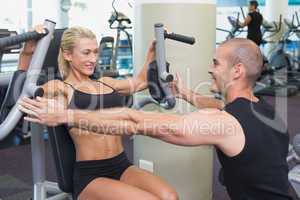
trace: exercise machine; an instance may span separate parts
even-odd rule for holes
[[[154,25],[156,45],[156,61],[152,62],[149,66],[147,77],[148,78],[149,90],[151,97],[142,99],[138,100],[140,101],[135,101],[133,107],[139,109],[143,107],[147,104],[153,103],[158,105],[166,109],[172,109],[175,105],[176,101],[168,85],[173,80],[173,76],[170,72],[170,64],[166,62],[165,45],[165,39],[169,39],[193,45],[195,42],[195,38],[181,35],[174,33],[167,33],[165,29],[163,24],[158,23]]]
[[[64,126],[48,127],[49,140],[52,147],[58,181],[57,183],[46,181],[45,172],[45,142],[43,137],[44,127],[34,123],[30,123],[31,133],[32,164],[33,168],[33,180],[34,184],[33,197],[34,200],[47,200],[72,199],[72,176],[73,164],[75,160],[75,148],[68,132]],[[42,37],[38,42],[36,49],[34,53],[27,73],[22,73],[24,83],[11,79],[11,83],[16,85],[10,87],[8,93],[16,87],[21,87],[22,89],[19,96],[15,100],[15,104],[3,121],[0,125],[0,141],[8,136],[23,115],[17,108],[17,100],[25,96],[27,97],[42,96],[44,92],[38,88],[37,84],[42,68],[50,42],[52,36],[54,32],[55,23],[48,20],[46,20],[44,24],[47,30],[47,35],[42,35],[35,33],[26,33],[15,38],[11,37],[5,38],[5,45],[0,39],[0,48],[17,42],[21,42]],[[184,36],[173,33],[167,33],[162,24],[155,24],[156,48],[156,62],[152,63],[149,69],[154,69],[148,71],[148,81],[153,85],[157,84],[152,90],[151,94],[155,100],[144,99],[140,103],[134,104],[136,109],[148,103],[155,103],[169,109],[175,106],[175,99],[172,94],[167,82],[173,81],[173,76],[169,73],[169,69],[165,59],[165,47],[164,43],[166,38],[192,44],[196,41],[194,38]],[[132,146],[128,148],[124,147],[130,151],[126,154],[133,155]],[[58,52],[59,45],[53,45],[56,50],[50,52]],[[50,55],[51,58],[57,57],[57,55]],[[61,37],[62,32],[57,36]],[[18,86],[14,83],[18,82]],[[54,38],[58,42],[59,40]]]
[[[222,28],[216,28],[217,32],[218,31],[226,32],[227,34],[225,41],[228,40],[238,37],[240,34],[244,32],[244,29],[239,25],[240,21],[239,20],[240,16],[240,12],[238,12],[236,17],[234,16],[228,16],[227,19],[231,27],[229,30]]]
[[[300,198],[300,134],[297,134],[293,139],[291,148],[289,152],[289,156],[287,157],[287,161],[290,165],[293,162],[297,163],[295,164],[293,168],[289,170],[288,178],[291,184],[291,185],[295,191],[298,198]]]
[[[291,21],[284,19],[284,21],[287,27],[286,36],[285,44],[286,42],[285,49],[285,50],[289,56],[290,61],[290,65],[287,68],[286,77],[287,75],[287,84],[290,85],[296,86],[299,90],[300,88],[300,78],[299,80],[300,71],[299,66],[300,62],[298,58],[298,55],[292,55],[292,54],[287,47],[292,45],[287,45],[290,43],[295,43],[289,39],[295,34],[299,41],[299,39],[300,37],[300,28],[299,30],[300,24],[298,14],[296,11],[295,14],[293,16]],[[298,54],[298,48],[293,45],[292,44],[294,51],[296,48],[296,54]],[[294,22],[296,17],[297,24],[296,26]],[[295,42],[299,43],[300,42],[298,41]]]
[[[49,140],[51,144],[57,173],[58,183],[46,181],[45,172],[45,142],[43,138],[44,127],[31,122],[31,141],[32,155],[33,177],[34,187],[33,196],[33,200],[49,200],[72,199],[72,186],[73,164],[75,160],[75,147],[65,126],[48,127],[49,136]],[[14,87],[23,87],[19,96],[16,100],[15,104],[4,120],[0,125],[0,140],[8,136],[23,115],[17,108],[17,100],[25,96],[29,97],[42,96],[43,92],[37,85],[38,78],[41,72],[43,62],[45,58],[54,30],[55,23],[48,20],[46,20],[44,24],[47,29],[47,35],[40,35],[36,33],[28,33],[18,36],[19,40],[11,37],[5,39],[5,45],[0,39],[0,48],[16,42],[22,42],[31,39],[35,39],[42,37],[38,42],[37,47],[32,58],[29,69],[24,78],[24,84],[15,85]],[[194,38],[166,32],[162,24],[155,24],[156,50],[156,61],[149,66],[148,77],[148,82],[155,86],[150,93],[154,100],[144,99],[137,103],[133,103],[133,107],[140,108],[149,103],[155,103],[167,109],[172,109],[175,105],[175,98],[172,94],[170,89],[168,83],[173,80],[173,76],[169,73],[169,69],[165,59],[165,39],[171,39],[190,44],[195,42]],[[129,148],[129,159],[134,152]],[[60,45],[53,45],[51,46],[58,49]],[[57,43],[60,39],[54,38]],[[12,78],[11,83],[16,82]],[[58,50],[55,50],[54,52],[58,53]],[[11,86],[8,92],[12,90]],[[53,54],[51,57],[55,57]]]
[[[292,96],[297,94],[297,87],[288,85],[286,80],[277,78],[278,74],[277,74],[280,70],[284,69],[288,69],[291,64],[290,56],[284,51],[285,42],[287,37],[286,33],[280,38],[278,42],[269,41],[268,39],[274,36],[280,32],[282,25],[282,17],[280,14],[278,26],[276,22],[269,23],[265,21],[262,25],[263,29],[263,35],[270,32],[269,36],[263,37],[263,47],[268,43],[276,43],[271,51],[270,56],[266,57],[265,62],[264,70],[259,80],[256,85],[255,90],[255,94],[259,96]]]
[[[130,33],[126,30],[131,29],[132,29],[132,25],[130,27],[131,21],[126,15],[121,12],[118,12],[114,6],[115,0],[113,0],[112,5],[114,11],[113,11],[111,16],[109,20],[108,19],[110,29],[116,29],[117,31],[117,36],[115,42],[114,48],[113,49],[112,60],[111,69],[113,70],[117,70],[121,73],[120,74],[124,75],[125,74],[121,72],[122,61],[125,60],[125,64],[126,64],[128,68],[131,62],[132,65],[132,38]],[[124,33],[126,36],[126,40],[121,40],[121,33]],[[123,57],[125,58],[120,58]]]
[[[10,37],[0,38],[0,49],[33,39],[39,39],[28,70],[27,72],[18,72],[18,74],[14,74],[11,80],[7,93],[7,99],[9,99],[9,93],[15,95],[12,91],[16,88],[22,88],[20,94],[15,98],[16,102],[5,118],[5,119],[0,125],[0,140],[2,140],[10,134],[18,122],[23,116],[22,112],[18,110],[18,99],[25,97],[34,97],[38,88],[37,83],[42,67],[54,30],[55,24],[56,23],[49,20],[45,20],[44,25],[46,28],[46,34],[39,34],[36,32],[29,32],[15,36]],[[58,187],[57,183],[46,181],[45,168],[45,147],[43,135],[44,127],[34,123],[30,123],[31,137],[31,148],[32,156],[33,178],[33,200],[54,200],[65,199],[69,197],[69,195],[61,191]]]

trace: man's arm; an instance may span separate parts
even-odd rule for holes
[[[205,109],[189,114],[183,115],[179,115],[164,113],[138,111],[127,108],[120,108],[106,109],[95,111],[73,110],[67,110],[58,105],[57,101],[53,99],[36,98],[38,100],[33,100],[26,98],[21,103],[20,110],[32,116],[26,118],[27,120],[51,126],[55,126],[59,124],[66,123],[81,129],[90,131],[101,134],[120,135],[128,135],[139,134],[157,138],[166,142],[179,145],[190,146],[205,145],[209,144],[216,145],[223,148],[228,138],[232,137],[237,138],[241,137],[242,129],[238,121],[232,116],[224,111],[216,109]],[[226,146],[232,146],[232,141]]]
[[[241,131],[241,127],[235,118],[224,111],[222,111],[215,109],[206,109],[182,116],[173,114],[164,113],[148,112],[138,111],[126,108],[117,108],[115,109],[108,109],[96,111],[84,111],[74,110],[69,112],[69,116],[66,122],[78,128],[103,134],[124,135],[131,135],[136,134],[143,135],[159,139],[169,143],[186,146],[209,145],[221,145],[227,138],[234,136],[239,131]]]
[[[188,102],[194,106],[199,109],[208,108],[210,108],[223,109],[225,105],[224,102],[218,99],[212,97],[208,97],[187,89],[186,91],[182,93],[181,98]]]
[[[210,97],[205,96],[195,92],[187,88],[183,82],[181,78],[177,73],[176,75],[176,80],[175,80],[170,84],[173,94],[178,98],[180,98],[188,102],[194,106],[199,109],[208,108],[215,108],[220,110],[223,109],[224,105],[224,102],[220,100]]]

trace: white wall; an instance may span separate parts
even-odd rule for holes
[[[147,48],[154,37],[154,24],[159,22],[164,24],[169,30],[178,33],[194,36],[197,42],[192,46],[180,43],[174,41],[166,40],[166,58],[170,64],[170,71],[173,73],[178,72],[181,76],[184,82],[194,89],[200,92],[207,92],[207,80],[210,78],[207,72],[212,59],[215,47],[215,23],[216,9],[213,1],[203,0],[167,0],[163,1],[155,0],[139,0],[140,4],[136,4],[135,11],[134,48],[134,64],[136,73],[140,70],[143,65]],[[135,164],[139,165],[142,159],[153,163],[154,174],[161,176],[175,188],[179,195],[179,199],[190,200],[208,200],[212,199],[212,161],[213,149],[211,146],[191,147],[185,147],[168,144],[158,140],[142,136],[136,136],[134,139],[134,158]],[[177,101],[177,106],[173,109],[168,111],[161,109],[162,112],[171,112],[179,114],[183,114],[195,110],[188,103]],[[157,106],[146,106],[145,110],[161,110]],[[135,96],[141,97],[143,93]]]

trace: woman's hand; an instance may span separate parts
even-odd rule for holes
[[[35,99],[30,99],[26,97],[19,102],[19,110],[29,115],[28,117],[24,117],[25,120],[49,126],[56,126],[60,124],[67,123],[68,116],[68,112],[65,108],[64,104],[59,101],[56,99],[49,99],[38,97]]]
[[[33,54],[36,47],[37,41],[35,40],[31,40],[27,41],[24,45],[24,47],[22,51],[21,50],[21,54],[26,55],[31,55]],[[44,33],[46,33],[44,25],[38,25],[36,26],[32,29],[28,30],[31,31],[35,31],[41,34]]]

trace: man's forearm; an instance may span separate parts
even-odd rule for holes
[[[95,133],[103,134],[116,135],[131,135],[136,133],[136,123],[130,120],[129,115],[125,112],[129,109],[125,108],[115,108],[113,109],[107,109],[95,111],[70,110],[67,111],[68,115],[65,121],[68,125],[81,129],[91,131]]]
[[[139,134],[154,137],[160,138],[164,137],[169,134],[176,135],[178,128],[177,126],[181,116],[163,113],[157,113],[138,111],[126,108],[114,108],[112,109],[106,109],[94,111],[69,110],[67,119],[64,121],[71,126],[101,134],[118,135],[128,135]]]
[[[199,109],[208,108],[212,108],[223,109],[224,105],[224,103],[220,100],[210,97],[208,97],[204,96],[192,91],[193,90],[187,90],[182,94],[182,98],[193,105]]]

